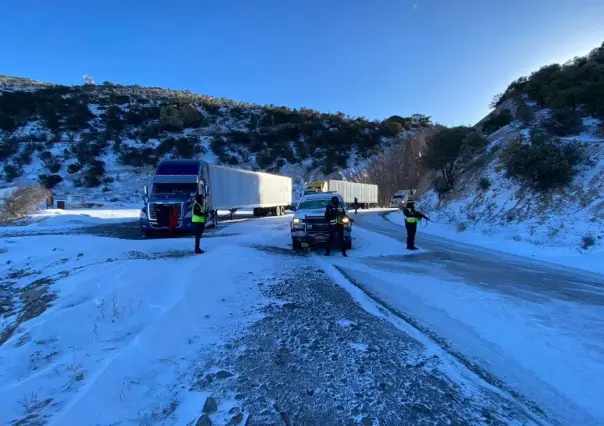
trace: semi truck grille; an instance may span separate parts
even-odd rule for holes
[[[182,203],[149,203],[149,219],[153,226],[168,226],[168,215],[170,207],[175,207],[176,209],[178,219],[177,226],[180,226],[182,222]]]

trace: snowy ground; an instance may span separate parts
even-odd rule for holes
[[[141,240],[95,234],[0,237],[0,251],[3,259],[1,288],[0,393],[0,424],[105,425],[113,424],[182,425],[239,424],[260,425],[297,424],[548,424],[529,404],[488,383],[415,328],[360,292],[340,272],[342,266],[402,254],[400,246],[394,239],[375,245],[375,234],[358,228],[349,259],[293,252],[289,246],[289,217],[274,217],[227,224],[204,238],[205,255],[192,255],[190,238]],[[110,221],[123,219],[118,213],[96,219]]]
[[[452,225],[445,225],[433,222],[427,224],[423,222],[419,230],[420,233],[424,233],[490,249],[523,256],[594,272],[604,274],[604,248],[594,249],[588,252],[578,251],[576,247],[541,247],[529,242],[516,240],[511,237],[507,238],[503,235],[492,235],[488,236],[472,230],[465,230],[461,232]],[[387,215],[388,220],[397,225],[404,226],[404,217],[398,210]]]
[[[399,313],[456,356],[467,361],[473,370],[492,383],[500,383],[499,387],[526,397],[564,424],[598,425],[604,423],[604,412],[601,405],[604,396],[600,382],[604,374],[604,279],[602,275],[581,275],[581,271],[551,267],[534,259],[525,261],[521,258],[442,239],[443,233],[427,236],[424,232],[435,230],[432,223],[426,228],[420,228],[418,238],[419,252],[365,258],[341,265],[348,279],[392,311]],[[405,230],[389,222],[377,214],[360,214],[355,218],[370,238],[369,244],[386,248],[385,252],[390,251],[396,238],[402,253]],[[482,244],[493,249],[505,251],[505,245]],[[388,219],[401,223],[398,212]]]

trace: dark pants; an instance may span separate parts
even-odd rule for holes
[[[205,223],[201,223],[197,222],[195,224],[194,222],[195,228],[195,250],[198,251],[200,250],[200,243],[201,237],[205,228]]]
[[[331,250],[337,239],[340,241],[342,254],[346,254],[346,247],[344,241],[344,229],[343,225],[335,225],[329,227],[329,237],[326,246],[325,254],[330,254]]]
[[[414,248],[415,246],[415,239],[417,228],[417,223],[411,223],[405,222],[405,226],[407,233],[407,248]]]

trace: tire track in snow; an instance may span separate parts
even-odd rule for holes
[[[382,300],[353,278],[340,266],[322,259],[318,255],[314,255],[313,259],[317,266],[326,272],[334,282],[342,287],[368,312],[391,323],[395,327],[424,344],[428,353],[435,355],[444,363],[458,371],[464,379],[469,380],[480,388],[488,390],[514,403],[523,412],[537,424],[542,426],[559,425],[558,421],[551,419],[533,402],[528,400],[521,395],[506,387],[505,384],[451,348],[442,338],[432,331],[421,326],[414,320]],[[443,368],[444,372],[451,373],[451,368]],[[456,377],[449,377],[455,381]]]

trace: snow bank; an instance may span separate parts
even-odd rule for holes
[[[127,419],[138,424],[167,421],[171,424],[187,424],[200,414],[207,395],[193,394],[187,391],[196,374],[195,366],[200,356],[218,350],[219,346],[259,317],[253,307],[264,301],[252,279],[278,269],[278,258],[248,247],[250,242],[286,241],[289,231],[286,217],[232,225],[228,230],[230,238],[205,238],[201,245],[208,251],[203,255],[193,255],[193,239],[127,240],[86,236],[40,236],[5,240],[2,257],[11,263],[1,265],[1,274],[14,277],[12,312],[1,326],[13,334],[0,348],[0,398],[3,402],[0,414],[0,423],[6,424],[28,415],[49,416],[49,425],[86,424],[115,424]],[[97,218],[129,219],[131,212],[97,212]],[[35,289],[37,300],[48,300],[41,304],[28,299]],[[22,322],[24,315],[32,318]]]

